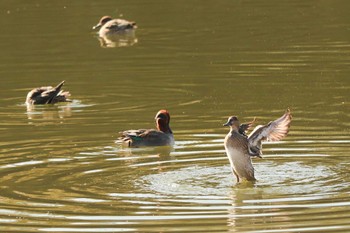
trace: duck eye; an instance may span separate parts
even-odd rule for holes
[[[104,24],[111,20],[111,18],[107,17],[103,19],[102,19],[101,23]]]
[[[165,119],[166,118],[164,114],[160,114],[159,116],[158,114],[158,118]]]

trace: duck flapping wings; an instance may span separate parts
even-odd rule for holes
[[[260,125],[256,127],[255,128],[249,135],[248,137],[249,147],[249,153],[252,157],[253,156],[261,157],[262,153],[262,141],[278,141],[285,137],[288,134],[291,121],[292,117],[289,109],[287,109],[287,110],[283,116],[274,121],[272,121],[265,125]]]

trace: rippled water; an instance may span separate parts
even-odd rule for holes
[[[82,1],[35,2],[1,1],[0,24],[2,29],[0,48],[1,101],[0,120],[0,232],[7,232],[250,232],[350,232],[349,125],[350,49],[348,15],[349,3],[345,1],[222,1],[218,2],[188,1],[166,2],[155,0],[145,2],[135,1]],[[250,121],[256,116],[260,125],[280,117],[288,106],[293,114],[292,128],[286,139],[277,143],[265,143],[263,159],[253,159],[257,182],[236,184],[223,148],[223,140],[228,130],[221,125],[234,113],[243,121]],[[174,147],[128,149],[115,143],[119,130],[154,127],[153,118],[157,111],[166,107],[171,113],[171,126],[177,140]],[[103,44],[90,29],[105,14],[137,21],[139,28],[131,37],[117,38],[114,44]],[[72,93],[73,103],[27,108],[24,104],[26,93],[36,86],[54,85],[66,79],[64,88]]]

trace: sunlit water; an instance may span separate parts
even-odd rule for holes
[[[207,3],[200,1],[163,2],[154,0],[145,2],[123,1],[106,1],[95,3],[84,1],[64,2],[2,2],[1,23],[3,31],[0,37],[1,60],[0,161],[0,232],[233,232],[350,232],[349,124],[350,50],[348,15],[349,3],[342,1],[295,1],[282,3],[274,1],[226,1]],[[223,148],[223,140],[229,129],[222,126],[229,116],[235,114],[244,122],[257,117],[258,124],[264,124],[281,116],[287,107],[291,108],[293,119],[289,135],[281,142],[264,144],[264,159],[253,159],[257,182],[236,184]],[[116,143],[119,130],[154,127],[154,115],[161,108],[169,109],[176,142],[174,147],[128,149]],[[100,17],[107,14],[137,21],[139,27],[132,36],[103,44],[91,29]],[[38,86],[54,85],[66,79],[64,88],[72,93],[73,103],[27,108],[24,102],[27,91]]]

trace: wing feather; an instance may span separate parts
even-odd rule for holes
[[[245,136],[246,136],[246,132],[252,127],[256,119],[255,117],[253,120],[253,121],[246,123],[242,123],[239,127],[239,133]]]
[[[126,143],[129,147],[150,146],[156,146],[167,145],[170,143],[171,137],[165,133],[154,129],[140,129],[138,130],[130,130],[122,132],[119,133],[123,134],[118,138],[117,142],[121,142]]]
[[[278,141],[285,137],[288,134],[291,121],[292,117],[289,109],[287,109],[287,110],[283,116],[274,121],[270,122],[267,124],[263,126],[260,125],[255,128],[249,136],[248,138],[249,144],[250,149],[253,151],[259,151],[261,155],[261,142],[266,140],[267,141]]]
[[[106,28],[107,28],[111,30],[120,31],[118,30],[132,29],[135,24],[134,22],[130,22],[126,20],[120,19],[115,19],[108,22],[107,21]]]

